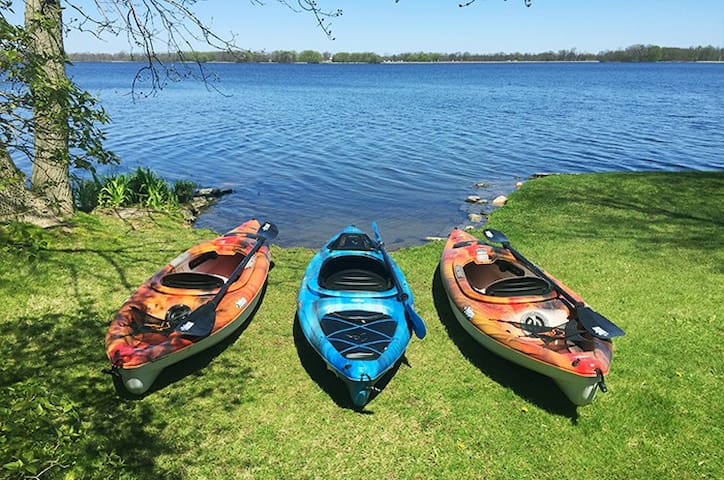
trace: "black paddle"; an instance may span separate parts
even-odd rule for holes
[[[278,230],[276,226],[270,222],[266,222],[258,229],[256,243],[240,263],[234,270],[226,282],[222,285],[217,293],[212,300],[208,301],[189,313],[174,329],[187,336],[202,337],[207,335],[212,331],[216,317],[216,309],[219,303],[226,293],[231,284],[237,280],[240,276],[242,271],[254,255],[261,247],[265,241],[274,239],[278,235]]]
[[[424,321],[415,311],[409,301],[409,296],[403,290],[399,279],[395,273],[389,256],[384,247],[376,222],[372,221],[372,225],[376,241],[379,249],[384,259],[386,266],[390,273],[398,293],[398,300],[403,304],[408,322],[410,323],[415,334],[420,339],[424,338],[426,334],[426,327]]]
[[[622,329],[602,315],[574,298],[569,294],[556,282],[547,275],[539,268],[511,246],[510,242],[506,235],[497,230],[491,229],[485,229],[484,234],[487,239],[493,242],[502,244],[502,246],[511,252],[515,258],[536,274],[549,282],[556,292],[558,292],[569,304],[575,317],[579,319],[584,329],[597,338],[606,339],[626,335]]]

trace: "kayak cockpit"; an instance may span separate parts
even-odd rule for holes
[[[320,270],[318,281],[319,287],[330,290],[383,292],[392,289],[393,282],[388,270],[380,260],[362,255],[345,255],[343,256],[333,257],[325,261]]]
[[[511,297],[537,295],[545,295],[551,293],[551,285],[545,280],[526,271],[522,267],[507,261],[500,259],[491,263],[483,264],[469,263],[464,266],[463,270],[470,286],[475,290],[485,295]]]
[[[469,262],[462,266],[455,265],[455,276],[463,292],[467,295],[473,297],[483,296],[492,301],[496,298],[515,303],[519,301],[527,302],[532,300],[539,301],[550,299],[556,296],[549,282],[530,271],[523,266],[500,258],[479,263],[475,262]]]
[[[176,290],[184,290],[188,293],[195,292],[212,292],[222,287],[230,277],[236,268],[244,259],[245,255],[240,252],[224,252],[220,253],[215,250],[210,250],[192,256],[187,252],[174,259],[167,267],[156,275],[151,284],[154,290],[165,293],[171,293]]]

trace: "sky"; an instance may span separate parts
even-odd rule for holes
[[[477,0],[469,6],[460,9],[458,0],[316,0],[319,6],[327,10],[342,9],[342,16],[329,19],[334,40],[327,38],[312,15],[297,8],[297,0],[232,0],[198,0],[193,7],[198,16],[223,38],[235,34],[237,47],[255,51],[294,50],[315,50],[321,52],[374,52],[382,55],[408,52],[533,53],[575,49],[579,52],[592,53],[621,49],[637,44],[683,47],[710,45],[724,48],[724,0],[533,0],[532,7],[526,7],[523,0]],[[131,50],[125,36],[98,38],[72,31],[65,39],[66,52],[118,52]],[[95,0],[73,0],[75,4],[94,12]],[[16,14],[22,14],[22,2],[15,1]],[[73,16],[72,10],[67,9],[64,21]],[[201,51],[211,49],[200,44],[195,47]]]

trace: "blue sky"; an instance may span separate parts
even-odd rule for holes
[[[459,9],[460,0],[373,0],[316,0],[320,6],[330,9],[342,8],[344,15],[330,20],[335,40],[329,40],[315,25],[315,18],[307,13],[295,12],[277,0],[263,0],[264,6],[249,0],[199,0],[194,7],[199,16],[223,36],[235,32],[238,47],[254,50],[312,50],[334,52],[354,52],[371,51],[381,54],[403,53],[412,51],[489,53],[502,52],[538,52],[568,49],[594,53],[623,48],[635,44],[652,44],[685,47],[701,45],[724,46],[724,0],[533,0],[533,6],[526,8],[522,0],[478,0],[470,6]],[[87,34],[72,33],[65,39],[68,52],[116,52],[130,50],[124,36],[101,41]],[[79,0],[74,3],[92,5],[93,0]],[[287,0],[290,5],[296,6],[296,0]]]

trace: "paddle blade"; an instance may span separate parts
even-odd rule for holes
[[[264,222],[259,228],[257,232],[258,236],[263,238],[267,241],[272,240],[277,237],[278,233],[278,229],[274,223],[268,222]]]
[[[216,317],[216,305],[212,302],[207,302],[192,312],[176,326],[175,330],[187,336],[201,337],[206,336],[212,331]]]
[[[404,305],[407,319],[411,326],[414,333],[419,339],[423,339],[426,335],[426,326],[422,318],[417,314],[409,303],[405,301]]]
[[[625,335],[625,332],[619,327],[602,315],[594,311],[589,307],[580,307],[576,309],[576,313],[584,329],[589,332],[595,337],[602,339],[607,339]]]
[[[490,241],[497,243],[503,244],[504,246],[509,244],[510,242],[506,235],[502,232],[498,230],[492,229],[485,229],[483,232],[484,236]]]

